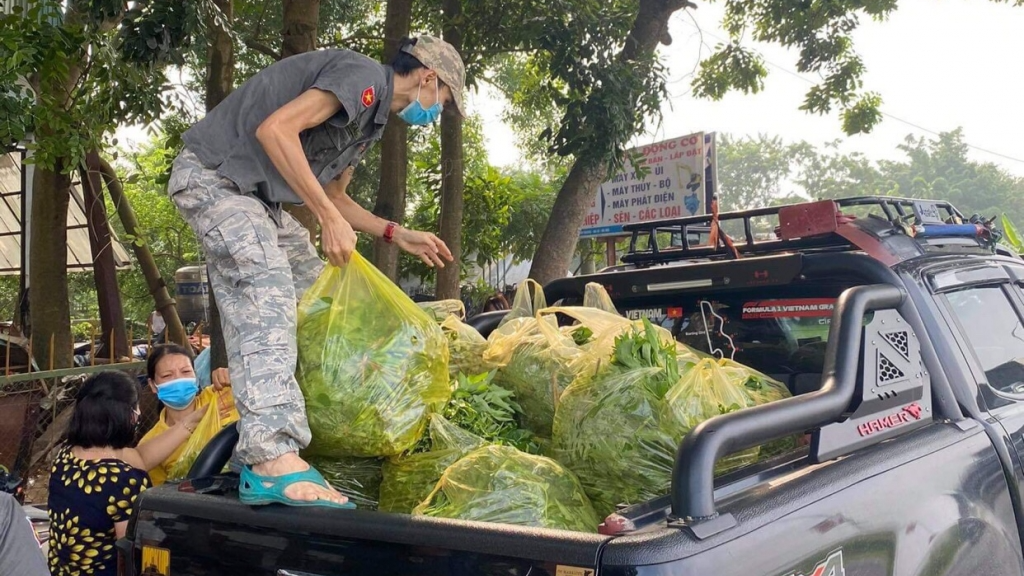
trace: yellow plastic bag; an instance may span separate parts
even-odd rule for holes
[[[459,373],[470,376],[488,372],[494,368],[492,364],[484,360],[484,355],[488,346],[487,340],[474,328],[463,322],[454,315],[450,315],[441,324],[441,328],[447,338],[450,357],[449,362],[449,372],[452,379],[456,378]]]
[[[465,304],[460,300],[452,299],[444,300],[417,303],[417,305],[431,316],[435,322],[441,323],[449,316],[454,315],[460,320],[464,320],[466,316]]]
[[[313,455],[340,457],[350,456],[380,457],[397,455],[413,447],[422,437],[433,407],[442,405],[449,399],[448,349],[444,334],[432,318],[387,278],[355,252],[349,263],[343,268],[328,266],[300,302],[298,312],[298,380],[306,402],[307,414],[313,438],[308,451]]]
[[[531,279],[527,279],[517,287],[516,293],[510,310],[501,321],[496,331],[500,331],[505,325],[517,319],[535,317],[538,311],[547,307],[547,302],[542,288],[539,283]]]
[[[677,427],[666,421],[665,395],[679,380],[679,366],[675,345],[664,338],[648,320],[627,330],[604,355],[591,360],[594,369],[581,372],[560,398],[555,415],[553,430],[553,456],[576,474],[599,515],[611,514],[619,503],[633,504],[663,495],[669,486],[675,449],[678,444]]]
[[[610,351],[615,335],[629,328],[630,321],[614,313],[600,309],[578,306],[546,307],[543,292],[535,282],[527,280],[517,290],[510,319],[491,334],[483,361],[497,367],[495,383],[513,392],[523,411],[521,426],[541,438],[550,438],[556,405],[560,396],[581,370],[591,366],[589,350],[595,346],[604,346]],[[609,306],[611,300],[599,285],[593,283],[588,289],[591,303],[600,304],[603,296]],[[558,314],[576,322],[570,326],[558,327]]]
[[[210,440],[226,426],[235,422],[239,419],[239,415],[235,407],[231,389],[225,389],[220,392],[213,394],[213,402],[194,431],[186,442],[178,459],[168,471],[167,475],[168,481],[179,481],[185,477],[200,453]]]
[[[789,389],[783,384],[758,371],[729,359],[723,359],[718,361],[723,371],[731,381],[741,384],[755,405],[760,405],[791,397]],[[770,442],[761,446],[758,457],[763,460],[794,450],[800,445],[802,434],[798,434]]]
[[[583,306],[587,308],[593,308],[607,312],[612,314],[619,315],[618,311],[603,285],[593,282],[585,284],[585,291],[584,295]]]
[[[554,316],[516,318],[491,335],[483,360],[498,367],[493,383],[513,392],[522,410],[520,425],[541,438],[550,438],[555,406],[558,398],[574,377],[573,364],[582,352],[572,338],[559,330]]]
[[[383,480],[380,486],[380,498],[379,509],[387,512],[410,513],[423,500],[428,496],[446,469],[471,451],[486,444],[483,439],[457,427],[438,414],[433,414],[429,427],[429,434],[431,445],[429,451],[387,459],[383,465]]]
[[[528,454],[508,446],[486,446],[477,449],[447,468],[429,496],[413,510],[413,514],[458,519],[587,532],[596,532],[599,519],[575,475],[552,459]]]
[[[672,415],[673,424],[678,426],[678,438],[682,438],[703,421],[720,414],[724,414],[754,406],[756,403],[745,387],[744,381],[736,378],[735,366],[741,366],[734,363],[726,368],[721,361],[706,357],[684,372],[678,384],[671,389],[666,396],[667,407]],[[720,474],[751,463],[757,460],[760,448],[756,447],[751,449],[729,455],[718,461],[715,470]]]

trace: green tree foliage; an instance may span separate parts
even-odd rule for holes
[[[841,198],[879,192],[879,174],[874,164],[862,154],[857,152],[847,154],[840,150],[840,140],[825,143],[823,148],[812,148],[808,150],[795,161],[799,164],[798,174],[794,174],[794,182],[802,187],[805,196],[817,198]]]
[[[103,140],[121,123],[145,123],[160,117],[170,85],[162,71],[162,64],[180,60],[179,50],[187,44],[192,32],[200,26],[198,1],[157,0],[132,5],[114,0],[74,1],[67,5],[56,0],[34,0],[24,12],[17,7],[12,14],[0,15],[0,90],[0,144],[10,145],[24,140],[28,133],[34,134],[32,161],[41,166],[54,167],[60,158],[65,169],[75,168],[87,149],[102,148]]]
[[[990,217],[1005,212],[1015,221],[1020,221],[1024,214],[1024,179],[1012,176],[995,164],[974,161],[968,158],[969,148],[965,142],[962,128],[950,132],[941,133],[937,138],[909,137],[897,148],[908,157],[905,161],[881,161],[878,166],[886,193],[916,198],[936,198],[948,200],[968,215],[978,213]]]
[[[805,143],[795,144],[785,144],[780,137],[769,137],[761,134],[756,138],[734,138],[723,134],[718,143],[719,206],[722,211],[742,210],[751,208],[767,206],[796,197],[791,179],[797,166],[794,160],[803,157],[811,147]]]
[[[880,22],[896,9],[897,0],[842,0],[791,5],[775,0],[726,0],[723,26],[731,38],[728,42],[719,44],[713,54],[702,62],[694,87],[694,94],[719,100],[730,90],[737,89],[749,93],[760,92],[768,70],[762,57],[743,45],[743,39],[780,44],[800,51],[796,66],[798,71],[818,75],[822,80],[808,91],[800,108],[812,113],[825,114],[837,108],[841,114],[844,131],[850,134],[867,132],[881,120],[881,97],[876,93],[863,90],[864,63],[854,50],[852,35],[863,16]]]
[[[240,85],[261,70],[280,59],[282,46],[282,2],[269,0],[234,0],[233,22],[229,29],[234,39],[236,64],[235,83]],[[379,57],[382,51],[381,31],[384,17],[384,3],[371,0],[320,0],[318,46],[322,48],[331,47],[349,48],[372,57]],[[185,66],[191,71],[189,89],[196,94],[202,94],[207,61],[206,40],[204,31],[200,30],[192,47],[185,59]]]
[[[529,258],[536,248],[554,198],[556,183],[539,171],[502,170],[491,165],[487,158],[481,124],[478,117],[470,117],[464,124],[465,152],[465,203],[463,225],[463,274],[474,264],[480,266],[510,256],[519,261]],[[440,150],[435,128],[418,131],[413,135],[410,178],[410,209],[409,226],[427,230],[437,229],[440,217],[439,191],[441,184]],[[404,255],[400,261],[400,277],[432,278],[434,272],[416,259]]]
[[[511,104],[503,113],[505,120],[521,130],[528,130],[546,144],[548,154],[569,158],[591,153],[614,165],[621,160],[626,142],[649,120],[657,116],[665,93],[663,68],[656,58],[622,56],[627,36],[639,14],[640,4],[637,0],[558,0],[550,2],[527,2],[513,2],[502,10],[494,10],[483,3],[468,3],[466,17],[478,35],[467,34],[467,44],[478,46],[480,75],[503,91]],[[532,144],[527,151],[540,152]],[[482,73],[485,67],[494,71],[490,74]]]

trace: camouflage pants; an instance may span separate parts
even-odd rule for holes
[[[201,241],[207,261],[210,282],[219,308],[228,357],[230,378],[240,417],[239,425],[240,437],[234,456],[244,464],[257,464],[306,447],[311,439],[303,399],[296,380],[296,302],[316,279],[323,267],[306,229],[286,211],[271,209],[259,199],[240,193],[233,182],[202,166],[196,156],[186,149],[174,161],[167,193]]]

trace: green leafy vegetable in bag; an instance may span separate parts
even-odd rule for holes
[[[663,333],[644,319],[642,330],[635,328],[617,336],[612,353],[579,364],[588,366],[565,392],[559,402],[554,425],[554,456],[578,476],[599,514],[611,513],[619,503],[634,504],[666,494],[669,488],[676,449],[683,438],[698,424],[709,418],[789,396],[784,386],[753,370],[731,361],[699,356],[665,338]],[[754,448],[724,457],[715,465],[718,474],[755,462],[761,450]]]
[[[523,409],[516,403],[514,394],[493,382],[494,372],[471,376],[460,374],[457,379],[458,385],[442,412],[445,418],[454,425],[490,443],[510,445],[528,452],[536,453],[538,448],[529,431],[518,427],[516,417]]]
[[[424,433],[432,406],[443,404],[450,396],[447,343],[440,327],[387,278],[356,253],[344,268],[328,266],[300,302],[298,313],[298,380],[306,402],[307,414],[313,438],[308,451],[315,455],[335,457],[357,456],[372,457],[397,455],[411,449]]]
[[[664,494],[670,479],[676,441],[673,435],[677,428],[662,422],[665,412],[664,396],[679,379],[678,362],[675,345],[665,341],[646,319],[643,330],[633,329],[619,336],[610,357],[599,358],[592,369],[581,374],[561,397],[554,421],[554,456],[579,477],[598,514],[610,514],[618,503],[637,503]]]
[[[522,409],[520,420],[522,427],[541,437],[550,437],[556,401],[575,376],[573,362],[582,352],[572,338],[560,331],[553,315],[535,318],[524,318],[513,320],[492,334],[484,360],[499,366],[495,378],[495,383],[513,392]]]
[[[484,440],[459,428],[435,413],[431,418],[428,440],[430,445],[422,452],[390,459],[383,463],[383,481],[380,486],[380,510],[390,512],[411,513],[414,507],[427,497],[446,469],[472,450],[485,444]]]
[[[377,510],[382,478],[382,460],[377,458],[324,458],[315,456],[309,458],[310,465],[321,472],[325,479],[333,486],[344,494],[361,509]]]
[[[576,477],[560,464],[548,458],[528,454],[507,446],[487,446],[473,451],[448,468],[427,498],[414,510],[414,514],[457,519],[589,532],[595,532],[600,521]]]
[[[466,316],[465,304],[460,300],[452,299],[442,300],[416,303],[417,305],[427,313],[435,322],[440,323],[450,316],[454,316],[460,320],[464,320]]]
[[[744,386],[744,379],[730,378],[731,373],[722,367],[719,361],[711,358],[701,360],[684,374],[679,383],[668,392],[665,399],[667,408],[671,415],[666,420],[677,427],[676,437],[681,440],[687,433],[700,423],[713,416],[732,412],[756,405]],[[754,462],[758,458],[759,448],[755,447],[738,453],[727,455],[716,463],[715,472],[720,474]]]
[[[491,370],[495,367],[483,358],[488,346],[487,340],[475,329],[452,315],[447,317],[440,325],[443,332],[447,339],[450,358],[449,363],[449,375],[454,380],[459,374],[470,375],[482,374]]]
[[[746,392],[750,397],[754,405],[760,405],[791,397],[789,389],[783,384],[753,369],[730,360],[721,360],[720,364],[731,380],[742,383]],[[799,445],[799,440],[802,435],[798,434],[773,441],[765,444],[760,447],[759,459],[764,460],[796,449]]]

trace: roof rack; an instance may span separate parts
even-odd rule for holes
[[[733,239],[736,254],[763,255],[797,250],[810,251],[863,249],[872,252],[864,243],[876,243],[889,236],[903,236],[904,240],[918,238],[970,238],[973,246],[995,244],[983,232],[992,233],[990,222],[968,222],[950,202],[882,196],[862,196],[722,213],[717,216],[718,224],[733,221],[742,221],[743,237]],[[647,265],[690,259],[713,259],[734,257],[734,252],[719,238],[717,245],[691,243],[690,239],[698,229],[703,232],[714,226],[715,216],[710,214],[661,220],[625,225],[622,230],[631,233],[630,247],[621,260],[626,264]],[[774,229],[775,239],[756,241],[752,219],[776,215],[780,225]],[[876,207],[880,213],[868,218],[858,218],[842,214],[841,208]],[[669,246],[662,245],[666,233],[670,235]],[[642,250],[638,245],[644,237],[648,241]]]

